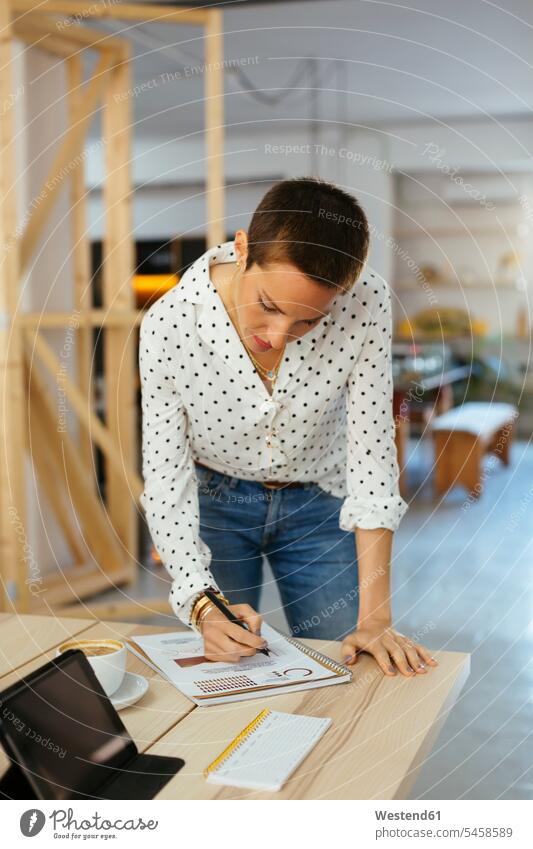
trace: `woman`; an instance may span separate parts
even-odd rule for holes
[[[361,650],[372,654],[385,674],[414,675],[436,664],[429,651],[392,628],[390,596],[390,564],[393,533],[408,506],[399,495],[392,409],[390,296],[387,284],[372,273],[362,273],[369,246],[368,219],[355,199],[336,186],[313,178],[284,180],[271,187],[252,216],[248,233],[239,229],[234,240],[207,251],[186,271],[179,284],[153,304],[142,319],[139,350],[143,409],[143,471],[145,486],[141,499],[154,543],[173,581],[169,600],[177,617],[203,634],[205,655],[210,660],[236,661],[261,649],[259,605],[264,554],[270,561],[292,634],[342,640],[346,663],[353,663]],[[208,588],[228,594],[233,612],[249,626],[246,630],[224,619],[203,593]]]

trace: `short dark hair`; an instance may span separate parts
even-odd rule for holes
[[[253,214],[248,231],[249,246],[246,269],[255,263],[262,267],[277,262],[291,263],[304,275],[327,287],[348,290],[357,281],[368,255],[370,237],[368,222],[364,212],[355,197],[333,184],[314,177],[303,177],[283,180],[274,184],[264,196]]]

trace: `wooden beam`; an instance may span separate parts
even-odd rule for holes
[[[102,127],[106,169],[103,194],[105,214],[105,226],[103,242],[103,300],[105,308],[128,311],[134,308],[134,295],[132,285],[135,264],[132,216],[132,182],[131,178],[132,142],[131,136],[132,114],[131,98],[115,98],[131,87],[132,63],[128,61],[110,70],[106,88]],[[137,460],[137,404],[135,378],[137,371],[137,338],[129,328],[107,327],[104,338],[104,374],[106,401],[106,423],[115,443],[119,445],[124,467],[133,467]],[[112,522],[123,545],[135,561],[138,557],[138,529],[139,513],[132,493],[125,472],[107,460],[106,465],[106,503]]]
[[[71,206],[70,217],[73,244],[72,249],[72,258],[74,285],[74,306],[78,315],[86,315],[92,306],[91,291],[91,259],[89,242],[87,237],[88,225],[86,210],[86,169],[83,163],[73,171],[70,187]],[[78,328],[76,336],[76,358],[77,380],[81,395],[91,411],[94,405],[93,387],[91,377],[91,367],[93,355],[93,329],[85,323]],[[81,56],[70,57],[67,64],[68,100],[71,124],[75,119],[81,106],[80,100],[83,92],[83,67]],[[85,465],[89,477],[95,464],[91,438],[89,433],[85,428],[79,430],[80,453]],[[79,149],[80,157],[83,152],[83,142]]]
[[[101,327],[112,326],[132,328],[140,324],[145,310],[133,310],[117,311],[101,309],[91,309],[76,315],[76,325],[90,327]],[[72,326],[73,318],[73,312],[61,312],[37,313],[20,313],[13,319],[20,327],[40,329],[49,328],[61,328]]]
[[[224,203],[224,80],[223,61],[222,12],[218,9],[209,9],[205,35],[205,122],[206,144],[206,199],[207,221],[207,241],[208,248],[225,241]]]
[[[20,22],[15,22],[13,26],[13,32],[14,36],[29,45],[62,58],[67,58],[80,52],[80,48],[79,44],[70,40],[63,36],[59,35],[53,36],[34,26],[29,25],[22,21]]]
[[[24,383],[23,347],[21,333],[13,322],[18,306],[20,287],[20,272],[16,236],[17,216],[15,136],[13,109],[8,107],[3,113],[0,122],[0,234],[1,258],[0,295],[0,418],[2,424],[2,437],[0,459],[0,608],[25,612],[28,608],[30,597],[27,579],[27,537],[25,471],[25,420],[26,398]],[[9,1],[0,2],[0,103],[9,104],[14,92],[12,61],[12,36]]]
[[[71,609],[78,609],[80,618],[86,618],[84,614],[83,600],[104,591],[126,584],[132,584],[132,572],[128,567],[113,572],[113,582],[111,588],[109,576],[93,564],[85,564],[81,566],[70,567],[57,573],[45,575],[38,592],[32,600],[31,613],[36,614],[52,613],[54,610],[63,616],[65,604]]]
[[[131,599],[94,603],[71,605],[61,610],[61,615],[70,615],[80,618],[94,618],[98,620],[114,620],[123,621],[125,617],[137,620],[162,614],[166,614],[170,619],[174,619],[168,598],[142,598],[137,601]]]
[[[77,16],[83,20],[90,18],[125,20],[136,20],[148,22],[155,22],[196,25],[200,26],[205,23],[207,11],[199,9],[191,9],[181,5],[169,6],[129,3],[117,3],[113,6],[109,1],[95,0],[91,4],[85,0],[43,0],[38,0],[38,12],[43,13],[61,13],[67,16]],[[36,0],[11,0],[13,10],[17,12],[36,12]]]
[[[123,51],[127,52],[129,48],[129,40],[111,33],[90,26],[76,24],[61,28],[61,24],[65,24],[63,19],[36,13],[26,15],[15,23],[15,27],[26,25],[31,26],[33,30],[41,32],[43,36],[49,35],[66,41],[71,44],[77,45],[78,49],[109,50],[119,54]]]
[[[85,469],[80,459],[76,446],[65,428],[58,427],[58,418],[48,397],[45,385],[35,368],[29,368],[30,404],[28,415],[36,417],[47,439],[49,451],[54,458],[56,469],[55,484],[64,487],[79,522],[83,539],[93,559],[94,565],[107,576],[109,588],[114,586],[114,572],[122,572],[126,568],[133,572],[135,567],[133,562],[122,548],[111,525],[108,515],[99,498],[87,484]]]
[[[100,448],[108,460],[110,465],[127,483],[129,490],[129,497],[139,501],[139,497],[143,489],[143,480],[127,463],[111,433],[102,423],[91,407],[90,401],[62,369],[56,355],[41,334],[37,333],[33,337],[28,339],[28,353],[35,352],[42,363],[56,381],[60,377],[63,390],[71,404],[85,430]]]
[[[29,416],[30,430],[30,438],[28,449],[33,473],[37,473],[38,481],[46,496],[65,539],[75,562],[81,563],[85,555],[79,531],[69,513],[70,505],[64,488],[58,487],[56,481],[57,470],[44,433],[38,420],[33,416]]]
[[[75,157],[84,139],[89,126],[95,115],[108,81],[108,75],[116,60],[112,54],[107,53],[101,56],[93,76],[83,89],[74,120],[60,146],[41,191],[37,196],[43,198],[32,215],[21,240],[20,253],[20,261],[22,272],[26,268],[37,246],[47,220],[58,198],[63,182],[59,177],[65,171],[69,174],[72,167],[77,167]]]

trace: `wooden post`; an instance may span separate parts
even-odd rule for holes
[[[220,9],[208,9],[207,14],[207,24],[205,30],[205,55],[206,59],[205,100],[206,164],[206,201],[207,223],[207,240],[208,248],[225,241],[224,202],[224,102],[223,40],[222,31],[223,17]]]
[[[29,361],[28,380],[30,391],[29,415],[34,417],[38,421],[46,439],[57,470],[57,482],[69,495],[69,501],[82,533],[83,540],[93,559],[95,569],[109,585],[113,585],[114,573],[123,573],[126,568],[131,574],[131,563],[126,557],[99,497],[87,486],[85,471],[75,444],[67,431],[59,432],[56,413],[45,384],[35,367]],[[64,576],[72,575],[74,570],[64,570]],[[75,582],[71,590],[76,593]]]
[[[85,550],[78,528],[72,517],[73,510],[70,495],[66,488],[58,485],[58,459],[61,468],[62,456],[54,454],[51,442],[43,426],[43,422],[38,419],[36,415],[31,415],[31,411],[28,406],[28,415],[30,431],[30,444],[32,465],[36,472],[39,481],[75,562],[80,565],[84,560]]]
[[[87,236],[86,193],[85,183],[86,171],[83,161],[83,141],[77,153],[82,161],[79,167],[73,169],[71,181],[71,219],[73,244],[72,253],[72,260],[74,283],[74,305],[81,319],[85,318],[92,306],[90,284],[90,251]],[[76,363],[78,384],[88,409],[92,410],[94,402],[91,377],[91,369],[93,346],[93,329],[82,321],[77,329]],[[81,58],[77,56],[69,59],[67,63],[67,75],[69,94],[70,122],[74,122],[80,107],[79,101],[83,94],[83,68]],[[85,428],[79,428],[80,452],[86,467],[88,481],[94,480],[94,458],[91,439]]]
[[[106,455],[106,516],[95,493],[87,483],[92,465],[92,444],[82,436],[81,451],[67,436],[59,443],[46,390],[36,373],[29,374],[36,414],[33,435],[39,447],[40,473],[47,475],[62,458],[71,470],[71,490],[65,480],[63,496],[50,485],[47,491],[70,547],[78,560],[81,552],[65,507],[65,492],[70,494],[99,569],[69,570],[69,584],[63,575],[45,576],[46,592],[41,603],[48,608],[104,589],[110,576],[115,582],[132,581],[137,557],[137,499],[143,484],[137,473],[137,328],[143,313],[135,309],[132,281],[135,262],[132,237],[131,204],[131,98],[124,96],[131,84],[130,44],[101,31],[52,19],[50,14],[146,21],[205,26],[206,64],[205,90],[207,243],[220,243],[225,237],[223,191],[223,52],[221,11],[142,3],[96,4],[67,0],[0,0],[0,104],[8,104],[12,95],[11,41],[13,34],[68,60],[70,129],[59,147],[50,172],[52,185],[19,241],[16,237],[17,211],[12,183],[16,171],[13,122],[9,110],[0,116],[0,239],[2,274],[0,281],[0,345],[2,368],[0,403],[4,436],[0,466],[0,542],[1,564],[0,608],[28,610],[31,602],[27,574],[24,462],[27,398],[24,390],[23,333],[26,328],[66,326],[71,316],[65,313],[15,315],[21,273],[32,257],[58,195],[53,177],[68,167],[72,157],[80,157],[87,129],[100,102],[104,101],[103,126],[107,178],[103,187],[106,216],[103,277],[104,309],[95,311],[88,299],[89,267],[82,167],[74,169],[71,184],[75,302],[80,317],[78,375],[80,389],[68,383],[69,396],[81,420]],[[90,413],[91,387],[92,326],[102,326],[105,340],[106,428]],[[80,90],[82,68],[77,52],[90,48],[100,54],[93,78]],[[44,365],[55,366],[42,339],[33,338]],[[166,610],[167,601],[156,601]]]
[[[23,384],[24,368],[21,330],[14,322],[19,297],[20,275],[18,243],[16,237],[17,224],[15,135],[12,104],[14,95],[12,64],[12,37],[9,2],[5,0],[0,5],[0,102],[3,106],[0,118],[0,332],[0,418],[2,433],[0,457],[0,572],[2,579],[0,607],[6,610],[14,608],[22,613],[29,609],[29,588],[26,580],[31,553],[26,519],[25,470],[26,397]]]
[[[108,51],[102,54],[92,77],[85,86],[77,103],[76,115],[58,150],[43,186],[43,200],[36,209],[25,230],[21,242],[20,262],[22,271],[26,268],[36,248],[47,220],[59,196],[61,183],[57,176],[66,171],[68,172],[76,154],[83,143],[88,129],[94,117],[108,83],[108,73],[115,60],[113,52]]]
[[[135,468],[131,467],[120,450],[120,446],[115,441],[92,408],[87,405],[87,400],[78,387],[67,375],[61,372],[61,366],[54,352],[39,332],[27,337],[28,347],[32,355],[33,364],[33,353],[55,379],[61,373],[63,391],[70,402],[73,410],[79,417],[80,429],[89,434],[104,454],[109,463],[113,465],[116,473],[124,477],[128,484],[131,495],[138,502],[143,489],[143,481]],[[94,477],[94,468],[87,471],[88,480]]]
[[[105,223],[103,259],[103,292],[104,308],[131,312],[134,305],[132,282],[134,270],[134,247],[132,238],[131,133],[131,99],[123,96],[131,86],[131,57],[125,55],[122,62],[116,65],[110,73],[103,117],[103,139],[105,146],[106,177],[104,185]],[[114,326],[104,330],[104,372],[107,427],[119,447],[127,465],[134,467],[137,461],[137,439],[136,368],[137,334],[132,326]],[[137,513],[135,499],[129,488],[126,477],[107,461],[106,466],[106,502],[111,520],[128,556],[136,562],[138,554],[137,533]]]

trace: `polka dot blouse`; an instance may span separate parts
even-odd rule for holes
[[[262,383],[211,279],[208,268],[214,263],[235,261],[234,244],[232,240],[205,252],[184,274],[178,285],[157,300],[146,312],[141,322],[139,356],[142,396],[142,462],[144,486],[140,501],[156,548],[173,581],[169,600],[176,615],[187,625],[195,595],[210,585],[217,586],[209,568],[211,552],[199,535],[199,509],[195,459],[219,472],[250,480],[311,481],[343,500],[338,523],[343,530],[384,527],[395,531],[408,506],[399,493],[392,406],[390,289],[376,274],[363,274],[349,292],[337,294],[328,313],[304,336],[287,344],[272,396]]]

